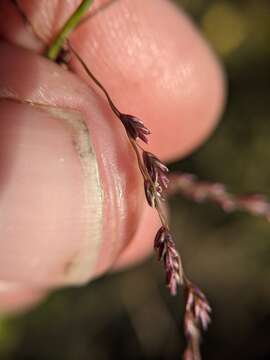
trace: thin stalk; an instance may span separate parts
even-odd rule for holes
[[[46,56],[51,60],[55,61],[61,49],[64,42],[72,31],[78,24],[80,21],[82,17],[88,9],[91,4],[92,4],[93,0],[82,0],[81,4],[78,7],[69,18],[63,26],[59,32],[50,46],[46,53]]]
[[[82,59],[79,55],[71,45],[69,41],[68,40],[68,45],[72,52],[80,63],[86,72],[96,85],[102,90],[106,97],[113,111],[118,118],[121,114],[120,112],[114,104],[109,94],[102,84],[100,82],[93,74],[90,70],[86,65]]]

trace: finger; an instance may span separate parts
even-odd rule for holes
[[[121,110],[141,117],[152,131],[150,149],[162,158],[171,159],[185,155],[201,143],[211,132],[219,117],[224,99],[224,81],[222,71],[209,47],[187,17],[168,1],[162,0],[135,1],[129,0],[123,0],[115,2],[86,22],[76,30],[72,36],[72,42],[91,69],[106,87]],[[51,39],[67,17],[77,5],[78,1],[64,3],[57,1],[47,2],[21,1],[30,20],[46,39]],[[17,42],[23,43],[15,37],[13,29],[4,33]],[[86,79],[84,72],[79,64],[75,64],[76,71]],[[99,7],[107,1],[96,1],[96,7]]]
[[[131,238],[137,225],[142,204],[142,186],[134,155],[122,127],[107,109],[107,105],[102,101],[74,76],[56,65],[27,51],[2,43],[0,50],[2,55],[0,61],[1,116],[0,131],[1,177],[0,182],[1,202],[0,280],[34,286],[51,286],[82,283],[110,267],[123,247]],[[46,103],[47,107],[32,106],[11,101],[3,100],[3,96],[21,99],[29,99],[37,103]]]
[[[18,312],[24,311],[28,309],[41,300],[45,295],[45,291],[38,290],[25,287],[17,284],[11,283],[0,282],[0,313],[2,314]]]
[[[135,114],[143,119],[152,132],[150,143],[150,149],[155,153],[168,159],[179,157],[191,151],[209,134],[215,125],[219,116],[223,102],[224,88],[222,72],[214,56],[206,43],[195,28],[183,13],[179,12],[170,2],[161,0],[138,1],[124,0],[118,2],[86,23],[73,34],[71,41],[92,70],[111,93],[114,99],[123,111]],[[77,73],[86,78],[80,66],[76,64]]]

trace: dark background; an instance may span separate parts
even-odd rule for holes
[[[164,275],[159,265],[153,257],[143,264],[123,273],[106,276],[83,288],[62,290],[54,294],[40,306],[28,314],[10,318],[0,317],[0,359],[50,360],[171,359],[179,359],[184,345],[182,330],[183,305],[180,296],[171,299],[164,285]],[[224,182],[232,192],[262,192],[270,195],[269,139],[270,102],[270,1],[256,0],[209,1],[205,0],[182,0],[177,2],[182,5],[202,30],[224,65],[228,83],[228,101],[221,123],[207,143],[189,157],[171,166],[172,170],[188,171],[197,174],[201,179]],[[252,359],[257,360],[270,359],[270,225],[266,220],[241,213],[225,214],[213,205],[197,205],[176,196],[171,202],[172,210],[172,227],[187,270],[191,278],[205,290],[213,306],[213,322],[203,342],[203,359]]]

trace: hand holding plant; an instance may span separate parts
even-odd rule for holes
[[[39,51],[45,46],[22,26],[21,20],[9,4],[4,4],[2,14],[9,11],[14,20],[13,28],[4,24],[0,30],[4,38],[13,45],[2,44],[1,85],[2,98],[7,98],[11,95],[19,99],[26,99],[36,105],[31,107],[6,100],[2,101],[5,129],[2,133],[5,139],[19,133],[21,142],[14,142],[21,155],[7,162],[7,168],[14,178],[26,179],[20,184],[6,181],[7,193],[13,196],[5,199],[6,216],[3,228],[7,237],[10,225],[14,220],[14,209],[18,209],[16,215],[20,226],[14,227],[10,242],[1,249],[2,255],[11,254],[1,266],[0,275],[5,282],[19,284],[6,294],[20,301],[20,294],[24,292],[27,301],[31,301],[32,288],[47,288],[68,283],[78,284],[113,267],[124,266],[141,258],[148,253],[160,224],[156,217],[144,203],[141,177],[134,152],[120,124],[95,89],[91,91],[81,80],[35,54],[16,47],[14,43]],[[120,0],[76,30],[70,37],[70,41],[85,62],[109,92],[118,108],[140,117],[152,134],[146,154],[166,160],[184,155],[200,142],[209,132],[216,120],[222,104],[223,85],[221,72],[209,50],[189,22],[166,1],[133,2]],[[67,18],[68,10],[64,5],[62,13],[56,13],[53,5],[44,4],[41,15],[33,3],[21,1],[34,29],[41,29],[40,37],[49,43],[57,31],[50,22],[49,13],[61,24],[63,18]],[[203,299],[198,289],[187,293],[187,309],[193,317],[193,298]],[[121,120],[129,129],[132,141],[148,135],[141,126],[141,132],[127,125],[126,116]],[[80,65],[72,61],[71,67],[93,87],[91,80],[86,77]],[[32,156],[39,171],[30,176],[25,161],[31,161]],[[151,178],[144,179],[148,202],[152,202]],[[162,229],[156,245],[162,259],[161,240],[167,238],[166,229]],[[86,251],[97,254],[92,258],[85,258]],[[170,241],[167,248],[174,254],[174,248]],[[44,103],[48,105],[45,112],[38,105]],[[14,119],[14,128],[10,131],[8,125]],[[90,208],[94,198],[96,208]],[[33,192],[33,182],[37,188],[37,192]],[[59,150],[60,138],[63,142]]]

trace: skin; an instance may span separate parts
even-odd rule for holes
[[[73,46],[110,93],[120,110],[138,116],[152,132],[148,149],[165,161],[183,157],[201,144],[215,127],[224,103],[224,82],[222,70],[211,50],[188,18],[167,0],[119,0],[84,23],[70,37]],[[12,228],[11,240],[5,240],[10,233],[0,232],[1,251],[0,256],[0,311],[11,311],[25,309],[45,296],[49,289],[66,284],[62,275],[63,264],[67,263],[79,244],[83,225],[78,215],[81,211],[81,178],[78,169],[78,160],[73,154],[72,145],[58,123],[49,115],[25,104],[20,104],[9,101],[1,101],[1,166],[1,200],[6,230]],[[134,156],[121,125],[109,110],[106,102],[73,58],[71,62],[75,76],[40,56],[45,44],[49,43],[63,22],[80,1],[34,0],[19,1],[22,7],[42,40],[37,39],[23,21],[9,1],[5,0],[0,3],[0,78],[3,90],[10,89],[21,97],[67,109],[74,109],[84,116],[85,121],[90,130],[97,159],[105,198],[102,244],[91,277],[95,277],[107,271],[117,270],[142,260],[151,252],[153,239],[160,224],[154,211],[145,203],[141,179]],[[61,194],[61,200],[37,203],[31,190],[43,186]],[[54,164],[58,142],[69,158],[61,172]],[[51,232],[46,225],[53,219],[52,215],[70,221],[58,221]],[[29,176],[29,164],[36,163],[40,177]],[[33,254],[41,260],[37,271],[30,271]],[[36,243],[33,239],[42,231],[47,242]],[[35,214],[34,221],[25,215],[30,204]],[[95,1],[92,11],[107,1]],[[16,145],[22,141],[27,144],[16,151]]]

